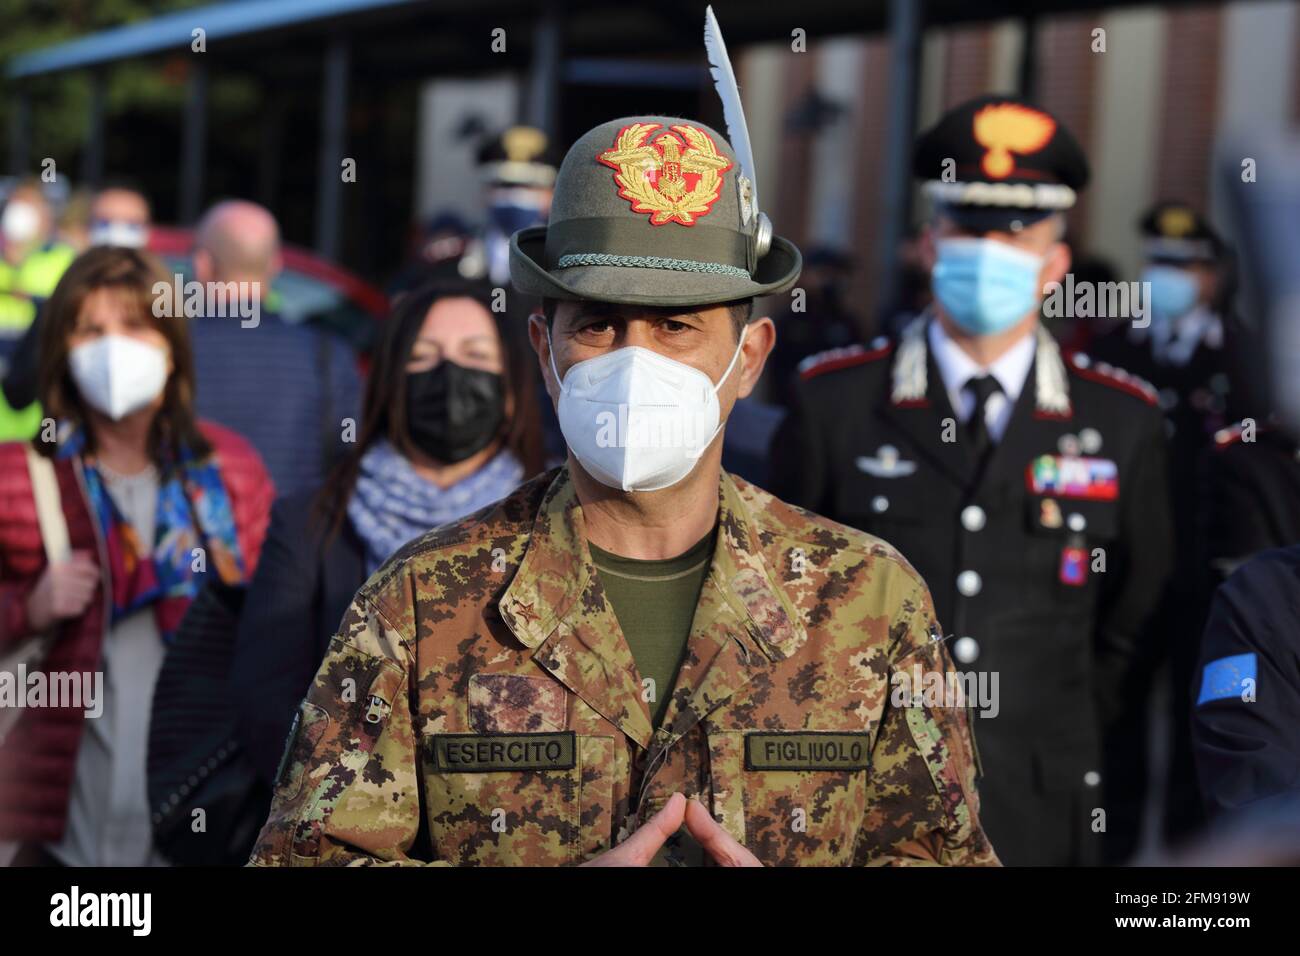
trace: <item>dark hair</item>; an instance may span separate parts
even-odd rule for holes
[[[502,427],[501,441],[523,465],[525,477],[531,477],[544,469],[544,454],[534,356],[527,344],[525,315],[507,295],[505,311],[494,310],[494,289],[485,283],[465,280],[446,279],[431,281],[398,297],[381,327],[368,376],[362,417],[355,446],[332,468],[313,505],[317,518],[323,521],[330,538],[338,532],[359,473],[361,457],[378,439],[385,438],[406,456],[416,451],[410,439],[406,419],[406,366],[425,318],[436,302],[449,298],[470,298],[482,305],[493,318],[501,345],[505,401],[513,409]]]
[[[744,326],[752,319],[755,298],[738,299],[717,304],[728,308],[732,321],[734,334],[738,342]],[[542,298],[542,312],[548,327],[552,326],[559,300],[550,298]],[[683,311],[682,307],[673,306],[651,307],[636,307],[645,313],[668,315],[679,314]],[[612,304],[610,308],[618,308]]]
[[[40,400],[47,415],[85,426],[87,410],[69,370],[69,340],[88,296],[105,288],[117,291],[167,340],[173,367],[164,389],[164,401],[150,428],[149,455],[160,466],[178,454],[182,445],[198,457],[209,453],[212,447],[199,430],[194,412],[195,372],[185,316],[161,316],[154,314],[155,287],[159,282],[169,287],[173,280],[155,257],[133,248],[95,247],[78,256],[64,273],[44,307],[41,318],[38,375]],[[54,453],[54,443],[36,442],[37,449],[48,456]],[[93,434],[86,428],[86,448],[93,451]]]

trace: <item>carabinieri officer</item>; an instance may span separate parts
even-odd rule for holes
[[[934,205],[925,240],[936,303],[892,340],[808,358],[801,368],[794,409],[773,440],[773,487],[778,496],[884,538],[905,553],[928,583],[958,667],[968,668],[976,748],[982,763],[982,818],[1003,862],[1010,864],[1073,864],[1099,860],[1104,833],[1112,858],[1127,855],[1136,836],[1144,774],[1140,727],[1158,644],[1154,616],[1171,560],[1162,420],[1150,387],[1122,372],[1063,352],[1039,318],[1045,285],[1063,280],[1071,265],[1063,216],[1088,178],[1087,160],[1072,135],[1050,113],[1012,97],[983,97],[953,110],[919,140],[914,167]]]

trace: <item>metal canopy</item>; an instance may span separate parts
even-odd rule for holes
[[[241,2],[224,2],[163,15],[147,20],[107,30],[71,41],[14,57],[6,68],[9,78],[21,78],[93,66],[119,60],[190,47],[194,29],[201,26],[210,42],[369,13],[386,8],[427,5],[421,0],[245,0]]]
[[[494,24],[510,31],[510,52],[531,47],[531,29],[543,7],[523,0],[233,0],[159,16],[14,57],[7,66],[7,76],[16,79],[97,66],[129,58],[189,49],[194,27],[203,26],[209,44],[240,37],[242,49],[283,33],[304,33],[345,26],[354,42],[372,37],[396,55],[390,60],[379,54],[375,66],[407,71],[414,67],[430,75],[474,66],[499,67],[502,59],[489,53],[485,31],[482,45],[465,41]],[[704,0],[673,0],[641,4],[611,3],[607,0],[570,0],[556,7],[563,24],[565,56],[665,53],[699,54]],[[860,0],[852,5],[839,0],[804,0],[795,16],[785,5],[738,0],[712,0],[731,45],[788,40],[794,26],[805,29],[810,38],[826,35],[882,32],[889,27],[890,0]],[[971,23],[1013,17],[1028,18],[1139,5],[1135,0],[990,0],[977,4],[967,0],[925,0],[923,27]],[[1205,0],[1164,0],[1162,7],[1192,5]],[[239,55],[243,50],[224,47],[221,53]],[[412,34],[413,20],[422,28]]]
[[[632,4],[592,0],[229,0],[141,21],[15,57],[5,67],[17,93],[9,163],[16,173],[26,167],[31,92],[24,80],[69,70],[92,70],[102,76],[110,64],[127,59],[189,52],[198,26],[205,30],[205,55],[190,74],[183,135],[179,209],[184,223],[196,217],[203,193],[208,68],[249,72],[272,84],[308,74],[322,78],[316,245],[326,256],[337,254],[341,222],[341,189],[335,165],[346,144],[345,113],[351,76],[386,81],[504,70],[529,70],[527,120],[552,130],[564,63],[571,82],[600,84],[622,58],[638,61],[640,70],[659,70],[666,85],[690,85],[690,76],[701,76],[703,0],[657,0]],[[787,5],[741,0],[712,0],[732,49],[758,43],[790,43],[799,28],[809,41],[828,36],[879,33],[892,29],[894,60],[890,83],[894,92],[882,189],[885,216],[880,275],[893,277],[898,238],[907,214],[906,163],[914,120],[920,37],[925,28],[1018,18],[1030,29],[1041,17],[1142,5],[1134,0],[855,0],[804,0],[794,15]],[[102,163],[103,93],[92,104],[87,174],[92,176]],[[505,30],[506,53],[493,52],[491,39]],[[1033,72],[1031,59],[1021,62],[1022,85]],[[1206,0],[1163,0],[1166,9]]]

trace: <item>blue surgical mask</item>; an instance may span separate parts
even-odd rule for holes
[[[1185,269],[1166,265],[1150,265],[1142,272],[1141,281],[1149,284],[1148,303],[1153,313],[1160,318],[1170,319],[1179,317],[1192,309],[1197,301],[1199,289],[1196,277]]]
[[[936,241],[937,257],[931,273],[933,291],[945,312],[960,328],[973,335],[989,335],[1008,330],[1037,307],[1041,291],[1038,279],[1045,259],[996,240],[977,238],[950,238]]]

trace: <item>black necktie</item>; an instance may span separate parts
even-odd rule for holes
[[[981,471],[993,444],[986,422],[987,400],[1002,389],[994,376],[985,374],[972,377],[965,386],[975,396],[975,406],[966,426],[976,464]]]

